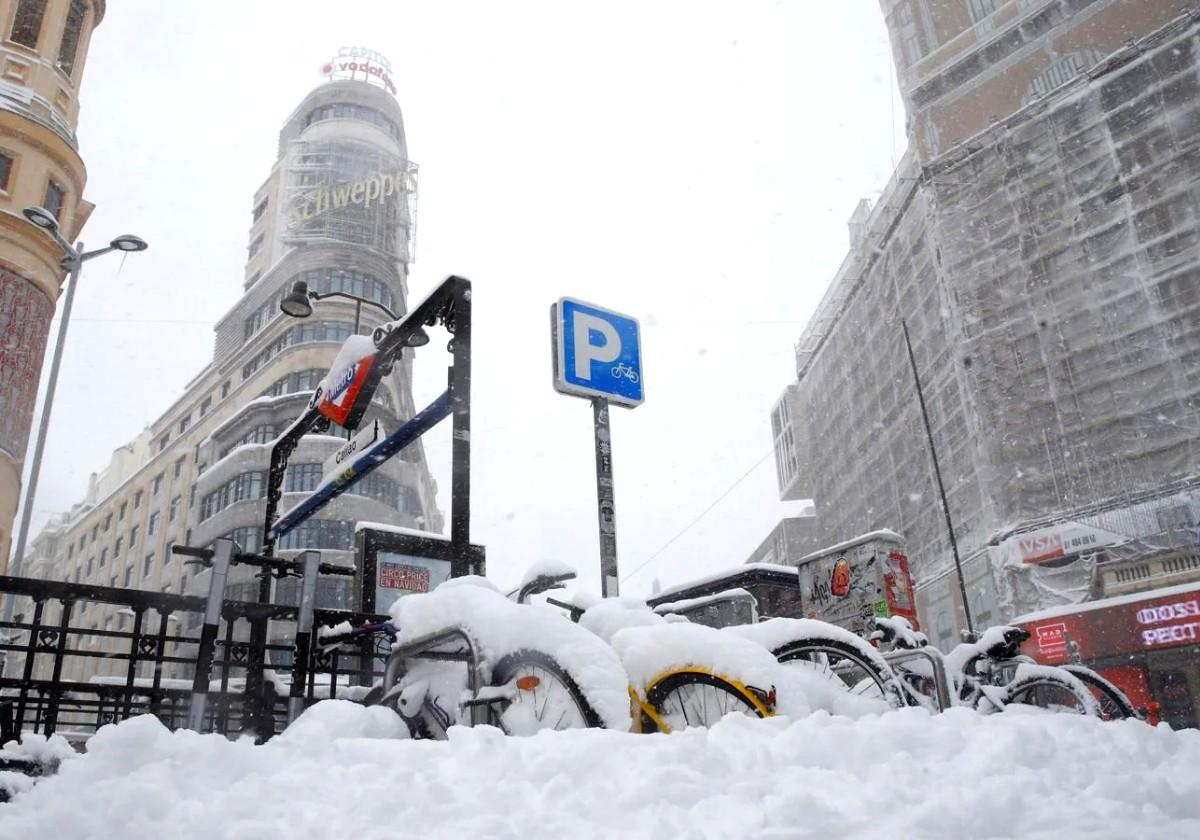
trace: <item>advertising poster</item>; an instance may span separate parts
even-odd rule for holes
[[[379,551],[376,561],[376,611],[385,614],[397,599],[409,594],[430,592],[451,576],[451,561],[383,551]]]

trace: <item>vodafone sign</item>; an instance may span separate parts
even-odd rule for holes
[[[340,79],[361,80],[383,88],[395,96],[397,91],[391,76],[392,70],[390,61],[380,53],[364,47],[341,47],[333,58],[322,65],[321,73],[333,80]]]

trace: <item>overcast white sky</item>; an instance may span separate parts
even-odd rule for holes
[[[661,552],[623,587],[634,594],[742,562],[781,517],[798,509],[777,500],[768,411],[794,373],[792,346],[847,250],[846,220],[860,198],[876,196],[905,142],[878,0],[675,2],[311,2],[307,0],[186,3],[124,0],[112,4],[94,37],[84,78],[79,136],[89,171],[87,197],[98,206],[82,237],[95,245],[127,231],[150,241],[148,253],[92,261],[77,296],[35,513],[35,526],[82,498],[89,474],[172,403],[212,355],[212,324],[239,296],[253,193],[270,171],[283,121],[320,78],[319,65],[341,45],[367,45],[390,56],[420,186],[413,296],[418,299],[450,272],[468,276],[475,285],[473,540],[487,545],[491,575],[504,583],[534,559],[552,557],[575,564],[587,589],[599,588],[590,407],[551,390],[547,306],[561,295],[577,296],[642,318],[647,402],[635,411],[613,410],[617,521],[622,576]],[[444,387],[446,357],[437,342],[417,355],[419,404]],[[441,429],[429,446],[443,510],[448,509],[448,437]],[[725,498],[666,549],[662,547],[733,486]]]

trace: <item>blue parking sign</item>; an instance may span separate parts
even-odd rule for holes
[[[640,329],[637,319],[570,298],[562,298],[551,307],[554,345],[554,387],[560,393],[584,397],[602,397],[614,404],[633,407],[644,402],[644,383],[641,362]]]

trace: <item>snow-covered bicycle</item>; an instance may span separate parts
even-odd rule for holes
[[[894,665],[906,703],[938,710],[945,704],[938,697],[949,697],[952,704],[970,707],[984,713],[1000,711],[1013,704],[1038,707],[1054,711],[1101,716],[1101,707],[1094,695],[1080,678],[1066,669],[1040,665],[1020,653],[1020,645],[1029,638],[1029,632],[1018,627],[998,626],[986,630],[977,642],[959,644],[945,657],[929,646],[923,634],[913,632],[907,621],[895,618],[877,620],[873,640],[895,652],[919,651],[925,654],[925,659],[913,661],[909,659]],[[939,691],[939,680],[949,681],[948,691]]]
[[[628,683],[619,659],[609,646],[552,610],[521,603],[532,594],[561,585],[561,577],[537,575],[521,588],[518,599],[507,598],[485,579],[472,576],[447,581],[431,593],[410,595],[398,600],[392,609],[392,621],[355,628],[347,624],[325,629],[318,635],[321,646],[334,646],[366,637],[384,636],[392,642],[382,680],[367,693],[364,703],[394,708],[417,738],[444,738],[450,726],[492,724],[510,734],[530,734],[542,729],[599,727],[630,729]]]

